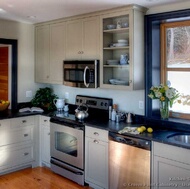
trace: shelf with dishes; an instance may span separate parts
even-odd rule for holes
[[[102,31],[105,33],[124,33],[129,31],[129,27],[125,28],[121,28],[117,29],[118,28],[114,29],[108,29]]]

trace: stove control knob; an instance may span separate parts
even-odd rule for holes
[[[105,103],[101,102],[101,106],[105,105],[103,104]]]
[[[105,107],[109,106],[107,105],[109,104],[105,103]]]

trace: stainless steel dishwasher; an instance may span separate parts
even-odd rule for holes
[[[109,132],[109,189],[150,189],[150,157],[151,143],[150,141],[133,137],[130,137],[118,134],[113,132]]]

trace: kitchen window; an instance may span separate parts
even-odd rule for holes
[[[179,98],[181,103],[174,103],[173,107],[170,110],[170,116],[179,118],[190,119],[190,88],[187,81],[190,81],[190,21],[180,21],[176,22],[165,23],[161,24],[161,61],[161,83],[170,83],[172,87],[176,88],[183,96]]]

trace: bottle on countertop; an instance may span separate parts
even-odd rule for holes
[[[116,120],[116,116],[117,106],[115,103],[113,106],[112,113],[111,120],[114,121]]]
[[[112,120],[112,106],[109,106],[109,120]]]

